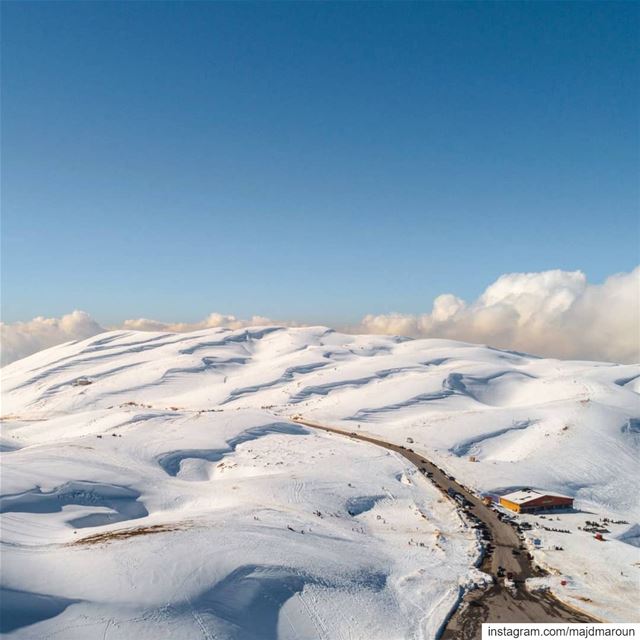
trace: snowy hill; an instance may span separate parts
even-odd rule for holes
[[[291,414],[404,443],[408,441],[476,491],[500,491],[526,485],[572,495],[578,509],[631,523],[617,526],[608,543],[599,547],[594,571],[610,571],[610,597],[595,588],[596,575],[576,575],[593,539],[576,531],[563,554],[540,551],[540,561],[573,577],[574,596],[596,615],[624,620],[624,593],[637,594],[638,547],[624,542],[624,532],[640,519],[637,465],[640,442],[640,370],[637,366],[551,360],[452,341],[345,335],[323,328],[258,327],[242,331],[210,330],[181,334],[116,331],[44,351],[2,368],[2,603],[14,613],[3,617],[4,631],[17,638],[176,638],[432,638],[457,598],[460,586],[476,579],[477,542],[448,501],[393,453],[291,424]]]

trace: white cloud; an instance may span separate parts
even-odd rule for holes
[[[551,357],[592,359],[619,362],[636,362],[640,360],[640,266],[633,271],[612,276],[600,285],[589,284],[583,273],[557,270],[535,273],[516,273],[503,275],[488,287],[477,300],[468,303],[452,294],[442,294],[434,300],[431,312],[417,315],[404,314],[366,315],[359,325],[346,329],[353,332],[406,335],[413,337],[440,337],[480,343]],[[76,311],[60,318],[36,318],[28,322],[0,323],[2,335],[2,365],[63,342],[90,337],[107,330],[85,312]],[[231,315],[212,313],[202,321],[193,323],[168,323],[142,318],[125,320],[121,327],[129,330],[182,332],[217,327],[236,329],[248,326],[274,324],[272,320],[257,315],[244,320]],[[277,322],[281,325],[300,326],[294,322]]]
[[[51,318],[37,317],[27,322],[5,323],[0,323],[1,343],[1,350],[0,361],[2,366],[43,349],[68,341],[87,338],[107,330],[99,324],[85,312],[76,310],[59,318]]]
[[[273,321],[268,318],[260,316],[254,316],[248,319],[240,319],[233,315],[227,315],[216,313],[212,313],[202,321],[194,323],[166,323],[144,318],[124,320],[123,328],[127,329],[147,331],[158,331],[185,332],[198,330],[202,329],[224,327],[232,329],[237,329],[250,326],[273,324]]]
[[[469,304],[451,294],[442,295],[435,299],[431,313],[419,315],[393,314],[365,316],[357,330],[363,332],[408,335],[414,337],[441,337],[480,343],[552,357],[593,359],[634,363],[640,359],[640,266],[631,272],[611,276],[601,285],[588,284],[584,273],[555,270],[537,273],[517,273],[503,275],[486,289],[477,300]]]

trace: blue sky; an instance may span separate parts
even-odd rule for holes
[[[596,283],[614,272],[631,270],[638,262],[638,3],[192,3],[4,2],[2,6],[2,251],[3,319],[10,322],[82,308],[106,324],[128,317],[195,320],[212,311],[324,322],[352,321],[364,313],[428,311],[435,296],[446,291],[471,299],[503,272],[580,268]]]

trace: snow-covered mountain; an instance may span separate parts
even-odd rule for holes
[[[399,443],[407,441],[476,491],[500,492],[523,485],[572,495],[581,513],[562,515],[572,535],[548,532],[540,520],[535,530],[542,543],[536,559],[570,578],[565,598],[599,616],[623,621],[638,592],[640,553],[632,525],[640,520],[638,458],[640,443],[639,366],[551,360],[452,341],[345,335],[323,328],[258,327],[240,331],[210,330],[181,334],[116,331],[49,349],[2,368],[2,579],[3,631],[17,638],[363,638],[432,638],[457,599],[460,587],[478,580],[476,539],[449,502],[400,458],[374,446],[304,428],[291,422],[292,414]],[[630,523],[613,525],[606,545],[576,527],[597,516]],[[563,554],[551,551],[562,534]]]

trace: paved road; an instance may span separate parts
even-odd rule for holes
[[[597,622],[593,618],[569,607],[548,593],[531,593],[522,586],[521,582],[536,574],[527,552],[520,549],[521,541],[515,528],[510,524],[499,519],[496,511],[482,503],[479,498],[426,458],[408,448],[355,432],[349,432],[324,425],[295,416],[292,421],[303,425],[370,443],[398,453],[408,460],[424,473],[428,473],[436,486],[445,493],[451,489],[463,495],[471,505],[465,510],[483,524],[490,538],[491,547],[483,559],[482,570],[494,576],[495,584],[491,589],[471,591],[466,595],[461,605],[449,621],[441,638],[445,640],[475,640],[481,638],[481,622]],[[518,586],[515,591],[505,588],[503,578],[499,577],[498,570],[501,565],[505,572],[511,572]]]

